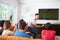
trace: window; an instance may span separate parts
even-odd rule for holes
[[[12,23],[16,23],[17,19],[17,12],[16,7],[11,6],[3,4],[0,4],[0,20],[9,20],[10,15],[12,15],[13,16],[12,21]]]

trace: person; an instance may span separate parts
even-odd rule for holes
[[[10,22],[12,22],[12,14],[9,19],[10,19]]]
[[[51,23],[47,23],[45,26],[45,30],[42,30],[42,34],[41,32],[42,36],[42,40],[55,40],[55,38],[56,32],[54,31]]]
[[[17,27],[15,23],[14,25],[12,18],[13,18],[13,14],[12,16],[11,14],[9,18],[12,25],[12,27],[10,27],[10,31],[11,29],[14,33],[17,29]]]
[[[35,15],[35,18],[31,20],[30,21],[28,24],[29,27],[28,30],[29,31],[31,36],[33,36],[34,39],[37,35],[38,30],[34,27],[41,27],[36,24],[36,20],[39,20],[39,14],[37,12]]]
[[[2,34],[3,30],[3,25],[5,20],[0,20],[0,36]]]
[[[13,36],[13,32],[9,30],[10,26],[11,28],[12,26],[9,20],[8,20],[4,22],[4,26],[3,27],[4,29],[2,33],[2,36]]]
[[[18,26],[19,30],[17,30],[14,34],[14,36],[23,37],[27,38],[31,38],[31,36],[26,33],[26,32],[28,28],[28,26],[25,21],[21,19],[19,22],[19,28]]]

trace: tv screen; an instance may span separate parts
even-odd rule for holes
[[[58,20],[59,18],[59,9],[57,8],[53,8],[55,9],[39,9],[39,11],[40,19],[47,20]]]

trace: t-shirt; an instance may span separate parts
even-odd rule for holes
[[[55,40],[55,36],[56,32],[53,30],[43,30],[42,33],[42,40]]]
[[[34,27],[33,24],[36,24],[36,20],[33,19],[29,21],[28,26],[30,27]]]
[[[24,32],[18,30],[14,33],[14,37],[15,36],[21,37],[30,38],[30,35],[29,35]]]
[[[6,35],[12,31],[8,30],[5,30],[2,32],[2,36]]]

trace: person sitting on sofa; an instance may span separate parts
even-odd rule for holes
[[[26,33],[27,29],[28,29],[28,25],[26,23],[22,18],[19,22],[19,28],[14,34],[14,36],[23,37],[27,38],[31,38],[31,36]]]
[[[51,24],[52,23],[47,23],[45,26],[46,29],[44,30],[42,30],[42,40],[55,40],[55,37],[56,33],[54,29],[53,31],[53,28]]]
[[[3,29],[4,29],[2,33],[2,36],[12,36],[13,34],[14,33],[10,30],[10,26],[11,28],[12,26],[9,20],[5,21],[4,24]]]

